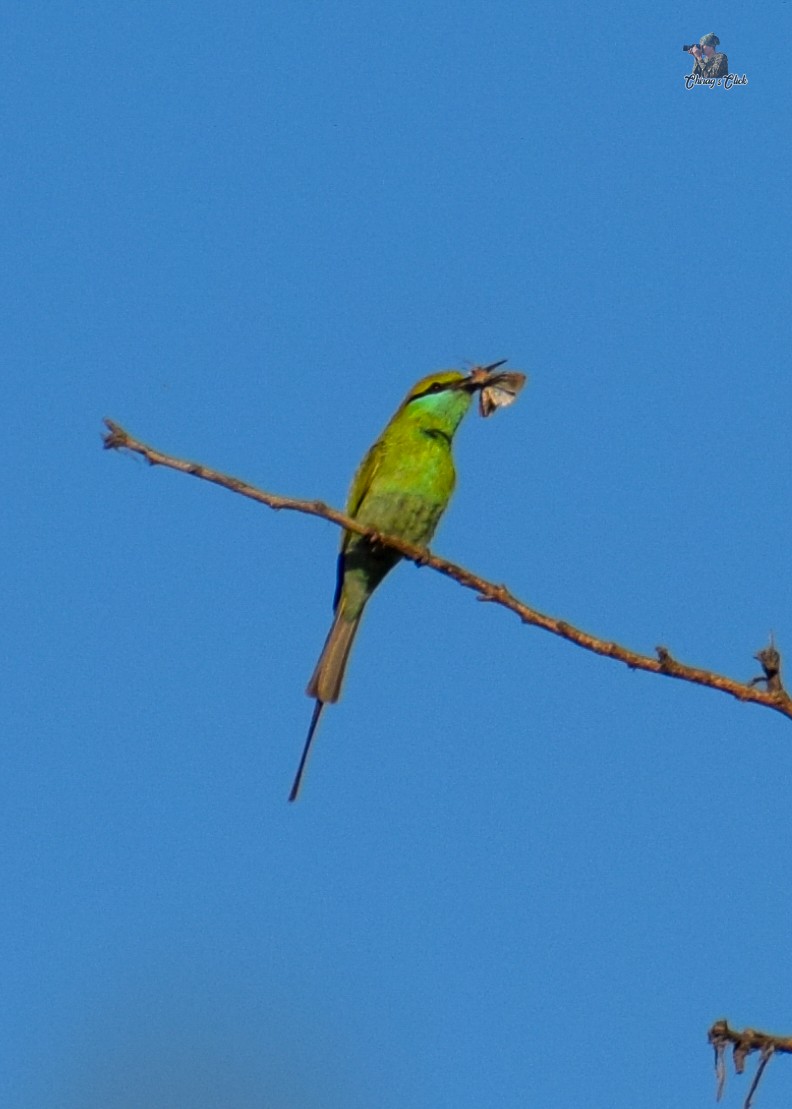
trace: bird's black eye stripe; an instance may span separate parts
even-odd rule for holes
[[[417,393],[410,398],[413,401],[430,394],[435,394],[444,391],[448,389],[448,385],[439,382],[435,382],[423,391],[421,393]]]

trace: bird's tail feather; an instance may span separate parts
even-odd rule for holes
[[[338,701],[349,656],[361,618],[362,612],[351,620],[344,615],[344,604],[343,599],[336,611],[335,617],[321,654],[307,687],[306,691],[309,696],[325,703],[333,703]]]
[[[343,599],[337,608],[335,618],[306,691],[308,695],[317,699],[297,772],[289,796],[289,801],[295,801],[298,795],[314,737],[325,703],[332,703],[338,701],[348,659],[361,618],[362,612],[350,621],[343,616],[344,605]]]

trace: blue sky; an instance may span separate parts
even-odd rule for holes
[[[771,628],[783,652],[792,648],[789,362],[789,82],[783,66],[768,65],[768,39],[787,40],[789,6],[766,4],[760,21],[742,5],[512,4],[64,4],[13,5],[3,14],[2,341],[6,421],[2,437],[5,678],[2,684],[0,1101],[9,1108],[470,1109],[491,1105],[671,1109],[711,1103],[715,1087],[704,1033],[715,1018],[791,1033],[790,721],[709,691],[626,670],[530,628],[427,570],[400,566],[370,605],[340,704],[326,712],[300,803],[285,803],[311,710],[303,691],[329,624],[338,533],[329,524],[261,508],[223,491],[100,449],[101,417],[111,416],[143,439],[279,492],[342,504],[353,469],[413,381],[434,369],[505,358],[531,376],[518,404],[487,422],[470,418],[457,436],[458,492],[433,546],[545,611],[649,654],[662,642],[680,659],[749,680]],[[746,88],[685,91],[682,45],[714,29]],[[769,1067],[761,1109],[788,1104],[792,1069],[783,1058]],[[725,1105],[740,1105],[747,1083],[731,1079]]]

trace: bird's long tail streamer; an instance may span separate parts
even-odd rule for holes
[[[299,793],[310,750],[316,729],[324,707],[324,702],[316,700],[307,736],[295,778],[288,798],[290,802],[295,801]]]
[[[345,617],[345,604],[343,598],[336,611],[333,623],[306,691],[316,702],[304,748],[289,800],[296,800],[312,743],[324,705],[338,701],[349,655],[362,615],[362,609],[351,621]]]

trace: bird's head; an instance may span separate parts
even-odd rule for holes
[[[439,432],[448,437],[452,435],[470,407],[473,392],[466,387],[468,379],[466,375],[456,370],[445,370],[428,375],[416,383],[407,395],[392,422],[404,426],[414,426],[430,433]]]
[[[444,370],[428,375],[415,384],[406,397],[397,414],[422,423],[436,423],[440,426],[455,429],[468,410],[473,394],[483,387],[488,371],[503,363],[499,362],[487,367],[477,367],[467,375],[457,370]]]

